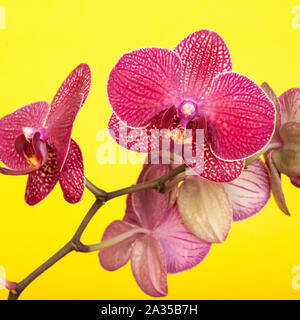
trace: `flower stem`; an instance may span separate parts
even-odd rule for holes
[[[162,193],[170,191],[168,185],[164,185],[167,181],[181,174],[187,168],[185,164],[180,166],[179,166],[157,179],[139,184],[133,186],[108,193],[102,190],[97,187],[86,178],[86,188],[95,195],[96,200],[85,216],[71,240],[67,243],[49,259],[35,270],[23,280],[17,284],[15,288],[9,292],[8,300],[17,300],[26,287],[45,271],[72,251],[85,252],[90,252],[95,251],[109,247],[134,235],[134,234],[147,232],[143,228],[132,230],[100,243],[91,245],[85,245],[81,243],[81,238],[83,233],[91,220],[103,204],[107,201],[120,196],[147,189],[154,189]]]

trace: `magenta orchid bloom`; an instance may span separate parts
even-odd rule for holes
[[[128,196],[126,212],[124,219],[115,221],[109,225],[104,233],[102,240],[106,240],[123,235],[128,235],[124,240],[108,248],[101,250],[99,253],[100,264],[107,270],[112,271],[124,266],[131,258],[131,265],[133,274],[139,286],[146,294],[157,297],[167,295],[167,273],[176,273],[184,271],[193,267],[200,263],[207,255],[211,245],[199,239],[188,231],[179,215],[176,204],[170,208],[168,194],[161,194],[153,190],[145,190]],[[155,179],[168,172],[168,165],[145,165],[137,183]]]
[[[140,152],[150,152],[159,147],[159,138],[150,134],[154,129],[165,130],[172,132],[177,129],[183,132],[187,129],[200,129],[204,131],[204,165],[201,160],[184,154],[184,160],[195,171],[206,179],[218,182],[225,182],[232,181],[240,175],[244,166],[244,159],[258,152],[268,143],[274,131],[275,111],[274,106],[260,87],[247,77],[237,73],[232,72],[232,65],[229,51],[223,40],[217,33],[207,30],[200,30],[189,35],[179,43],[173,51],[163,48],[144,48],[132,51],[123,55],[110,73],[107,90],[110,103],[114,113],[110,119],[109,126],[116,141],[127,148]],[[145,133],[141,138],[132,133],[134,128],[140,128]],[[184,134],[170,137],[177,142],[185,141],[182,137]],[[193,141],[192,151],[197,147]]]
[[[66,202],[75,203],[81,200],[85,188],[84,169],[82,155],[80,148],[75,141],[71,139],[73,123],[78,112],[85,101],[89,92],[91,79],[90,70],[87,64],[81,64],[67,77],[55,96],[51,104],[45,101],[37,102],[27,105],[0,119],[0,159],[8,168],[0,168],[0,173],[11,175],[23,175],[28,174],[28,178],[25,196],[25,201],[30,205],[35,205],[47,196],[59,180]]]
[[[180,187],[178,197],[178,209],[185,224],[189,230],[199,238],[205,241],[212,243],[224,242],[230,230],[232,221],[240,221],[251,217],[261,211],[268,201],[270,197],[270,184],[268,172],[263,162],[259,158],[248,166],[236,180],[226,183],[214,183],[197,176],[188,176]]]
[[[281,173],[289,176],[291,181],[295,186],[300,187],[300,88],[295,88],[285,91],[279,98],[267,83],[263,83],[262,87],[274,103],[277,109],[276,130],[270,144],[267,146],[265,154],[266,162],[269,168],[271,179],[271,185],[273,194],[276,202],[279,207],[285,214],[290,215],[285,199],[281,184]]]

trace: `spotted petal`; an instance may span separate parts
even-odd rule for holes
[[[218,158],[212,153],[207,141],[205,141],[204,148],[204,157],[203,161],[197,157],[189,158],[191,157],[185,157],[185,161],[190,168],[202,177],[208,180],[216,182],[228,182],[233,180],[237,178],[241,173],[244,167],[244,160],[236,161],[224,161]]]
[[[48,151],[48,159],[46,163],[39,169],[29,174],[27,184],[25,195],[25,200],[27,204],[31,205],[35,205],[46,197],[52,190],[55,186],[59,179],[59,172],[56,158],[55,154],[49,146]]]
[[[131,265],[133,274],[138,284],[143,291],[147,294],[151,296],[158,297],[166,296],[168,292],[167,285],[167,271],[163,248],[161,246],[158,240],[156,240],[152,235],[148,235],[144,237],[136,240],[132,251],[131,260]]]
[[[193,267],[200,263],[207,255],[210,249],[210,244],[201,240],[191,233],[188,230],[184,224],[178,212],[177,206],[175,205],[166,213],[160,224],[153,233],[155,237],[159,240],[164,250],[168,273],[176,273],[184,271]]]
[[[51,105],[51,110],[46,123],[46,132],[49,144],[52,146],[56,154],[59,170],[63,167],[66,158],[70,143],[70,139],[74,120],[83,103],[85,100],[90,88],[90,72],[89,67],[85,64],[81,64],[71,73],[62,85],[62,86],[58,91]]]
[[[234,73],[227,73],[216,77],[208,98],[209,104],[209,108],[207,112],[208,122],[208,132],[209,140],[212,150],[216,156],[226,160],[238,160],[246,158],[258,152],[268,143],[272,136],[275,124],[275,109],[272,103],[261,88],[250,79],[240,74]]]
[[[229,51],[223,39],[215,32],[208,30],[200,30],[189,35],[185,38],[176,46],[175,50],[179,55],[181,59],[183,67],[182,77],[183,87],[185,98],[192,98],[196,100],[206,93],[212,83],[214,77],[223,72],[232,71],[232,65]]]
[[[23,134],[23,128],[29,127],[30,128],[40,129],[42,127],[45,120],[48,114],[50,106],[48,102],[43,101],[37,102],[27,105],[0,119],[0,160],[8,167],[12,169],[18,170],[22,170],[28,168],[29,166],[25,159],[18,154],[15,149],[15,141],[17,137]]]
[[[111,72],[109,77],[107,90],[110,103],[113,110],[122,121],[127,123],[128,126],[137,127],[142,127],[148,124],[151,119],[162,111],[167,109],[169,106],[176,105],[179,100],[180,77],[181,69],[181,63],[177,54],[170,50],[161,48],[144,48],[132,51],[122,56]]]
[[[79,202],[82,198],[84,193],[85,188],[85,184],[84,169],[83,160],[81,150],[77,143],[72,139],[71,139],[69,152],[68,153],[67,158],[63,167],[61,171],[59,180],[64,196],[65,200],[71,203],[75,203]]]
[[[268,201],[270,197],[270,182],[269,175],[266,168],[261,160],[257,159],[249,165],[247,169],[243,170],[242,174],[235,180],[231,182],[223,184],[228,194],[232,204],[233,208],[233,220],[238,221],[243,220],[252,216],[260,211],[265,206]]]

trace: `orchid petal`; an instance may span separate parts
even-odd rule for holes
[[[122,56],[111,72],[109,77],[107,90],[110,103],[113,110],[122,121],[133,127],[142,127],[148,124],[152,118],[162,111],[167,109],[169,106],[176,105],[179,100],[180,77],[181,69],[181,63],[177,54],[170,50],[161,48],[144,48],[132,51]]]
[[[197,265],[205,258],[209,251],[211,246],[210,244],[201,240],[191,233],[188,230],[184,224],[178,212],[177,206],[173,206],[165,215],[158,227],[154,230],[153,234],[160,242],[164,250],[168,273],[178,273],[189,269]]]
[[[244,167],[244,160],[236,161],[224,161],[218,158],[212,153],[207,141],[205,141],[204,148],[204,162],[197,157],[192,158],[188,157],[184,159],[187,165],[194,171],[202,177],[208,180],[216,182],[228,182],[233,180],[237,178],[241,173]]]
[[[263,162],[259,158],[249,165],[247,169],[243,170],[242,174],[235,180],[231,182],[223,184],[228,194],[232,204],[233,210],[233,221],[238,221],[243,220],[252,216],[257,213],[265,206],[268,201],[270,197],[270,182],[269,175],[265,166]]]
[[[131,258],[131,265],[133,274],[140,288],[147,294],[154,297],[159,297],[166,296],[168,292],[167,283],[167,275],[166,262],[163,249],[158,241],[152,235],[148,235],[136,240],[132,251]]]
[[[175,50],[179,55],[181,59],[183,67],[182,77],[183,87],[185,97],[197,99],[204,95],[211,86],[214,77],[221,73],[231,71],[232,67],[231,59],[229,51],[224,41],[217,33],[209,30],[200,30],[189,35],[185,38],[176,46]]]
[[[41,128],[48,114],[50,107],[48,102],[42,101],[29,104],[0,119],[0,160],[8,167],[12,169],[21,170],[29,167],[29,165],[24,158],[19,155],[16,151],[15,146],[15,141],[19,136],[23,134],[23,127],[30,127],[38,129]]]
[[[74,121],[88,94],[90,86],[90,72],[89,68],[86,64],[82,64],[74,70],[67,78],[58,91],[52,103],[50,113],[46,123],[46,133],[49,143],[53,148],[56,155],[59,169],[61,170],[65,162],[70,144],[70,139]]]
[[[82,63],[72,71],[69,75],[64,81],[57,92],[51,104],[51,109],[47,120],[48,124],[55,123],[56,119],[61,117],[72,105],[75,96],[81,96],[81,106],[83,105],[89,93],[91,84],[91,72],[88,64]]]
[[[124,123],[113,113],[109,120],[108,127],[111,135],[118,144],[127,149],[132,151],[144,153],[148,153],[153,152],[159,150],[159,130],[156,121],[154,121],[144,128],[130,128]]]
[[[261,87],[265,92],[269,98],[273,103],[275,107],[276,111],[276,132],[273,134],[276,134],[280,128],[281,126],[281,104],[279,99],[273,89],[265,82],[261,85]]]
[[[160,221],[164,213],[167,211],[168,207],[169,195],[167,194],[162,194],[152,189],[147,189],[139,192],[133,193],[132,197],[132,201],[133,209],[137,214],[142,222],[142,227],[147,227],[151,229],[155,227]],[[137,183],[140,183],[153,180],[158,178],[165,174],[169,171],[168,165],[146,165],[143,169],[140,175]]]
[[[281,109],[282,125],[287,122],[292,121],[296,122],[300,122],[300,88],[293,88],[286,91],[279,97],[281,105]]]
[[[28,178],[25,196],[25,200],[27,204],[31,205],[35,205],[46,197],[52,190],[55,186],[59,179],[59,172],[57,164],[56,156],[51,147],[48,147],[48,157],[47,161],[41,168],[30,173]]]
[[[213,243],[224,242],[229,232],[233,217],[232,205],[228,195],[223,185],[219,183],[213,183],[198,177],[190,177],[184,181],[179,190],[178,203],[178,209],[185,224],[189,231],[204,241]]]
[[[280,135],[284,143],[283,147],[280,149],[274,150],[272,154],[272,158],[275,166],[279,172],[283,173],[289,176],[296,176],[300,175],[300,123],[296,122],[286,122],[280,129]]]
[[[59,180],[64,196],[65,200],[71,203],[75,203],[79,202],[82,198],[84,193],[85,187],[85,183],[84,168],[82,154],[81,150],[77,143],[72,139],[71,139],[69,152],[68,153],[67,158],[63,167],[61,171]]]
[[[109,271],[113,271],[118,269],[125,265],[128,261],[130,257],[132,249],[132,245],[133,241],[137,238],[136,234],[131,237],[116,244],[108,248],[100,250],[98,255],[101,266],[105,269]],[[106,229],[104,233],[101,242],[108,240],[128,231],[135,229],[133,226],[123,221],[117,220],[109,225]]]
[[[291,183],[295,186],[299,188],[300,188],[300,176],[296,176],[298,177],[290,177]]]
[[[234,73],[228,73],[217,76],[214,80],[213,85],[208,98],[210,105],[207,112],[208,122],[208,132],[209,140],[212,150],[216,156],[224,160],[239,160],[249,157],[262,149],[269,141],[273,135],[275,118],[275,110],[272,103],[261,88],[250,79],[240,74]]]
[[[266,164],[269,170],[270,175],[271,187],[271,188],[275,201],[280,209],[287,215],[291,215],[287,207],[284,194],[282,189],[281,180],[281,175],[279,171],[276,168],[273,161],[272,156],[273,151],[267,155],[266,160]]]

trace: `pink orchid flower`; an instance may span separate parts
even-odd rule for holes
[[[168,194],[161,194],[153,190],[145,190],[128,196],[126,212],[124,219],[115,221],[110,224],[105,231],[102,240],[106,240],[123,235],[128,235],[122,241],[108,248],[104,249],[99,252],[100,264],[107,270],[112,271],[124,266],[131,258],[131,265],[133,274],[139,286],[146,294],[157,297],[167,295],[167,273],[176,273],[184,271],[193,267],[200,263],[207,255],[211,245],[199,239],[188,231],[179,215],[176,204],[169,209],[169,198]],[[137,183],[150,180],[155,179],[168,172],[168,165],[145,165]]]
[[[262,89],[246,76],[232,72],[232,65],[229,51],[224,41],[217,33],[207,30],[200,30],[189,35],[178,44],[173,51],[163,48],[145,48],[134,50],[123,55],[110,73],[107,90],[110,103],[114,113],[110,119],[109,126],[116,141],[125,147],[138,152],[151,152],[160,146],[158,137],[150,135],[153,129],[166,130],[172,133],[176,128],[184,134],[170,137],[177,142],[185,142],[184,133],[185,129],[199,129],[204,131],[204,161],[189,155],[183,155],[186,163],[205,179],[220,182],[232,181],[240,175],[244,166],[244,159],[258,152],[268,143],[274,131],[275,113],[275,108]],[[138,138],[133,132],[134,128],[140,128],[145,134]],[[193,142],[191,147],[194,153],[197,142]]]
[[[300,187],[300,88],[295,88],[285,91],[279,98],[267,83],[263,83],[262,87],[276,106],[277,111],[276,130],[272,139],[265,151],[265,156],[271,177],[271,187],[276,202],[279,207],[285,214],[290,215],[285,199],[281,183],[281,173],[289,176],[291,181],[295,186]]]
[[[240,221],[251,217],[259,212],[266,204],[270,197],[270,184],[268,172],[263,162],[259,158],[248,166],[236,180],[226,183],[215,183],[204,179],[198,176],[188,176],[180,187],[178,195],[178,209],[185,224],[188,229],[199,238],[207,242],[214,243],[224,242],[228,234],[231,227],[232,221]]]
[[[35,205],[47,196],[59,180],[66,201],[73,203],[80,201],[83,196],[85,185],[83,159],[80,148],[75,141],[71,139],[73,123],[78,112],[85,101],[89,92],[91,79],[90,70],[87,64],[80,64],[65,80],[52,101],[51,106],[48,102],[42,101],[29,104],[0,119],[0,159],[8,168],[0,168],[0,173],[11,175],[23,175],[28,174],[28,178],[25,196],[25,201],[30,205]]]

